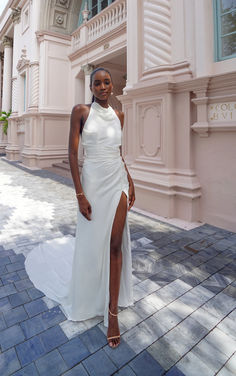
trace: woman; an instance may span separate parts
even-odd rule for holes
[[[91,105],[79,105],[74,107],[71,116],[71,126],[69,144],[69,155],[70,165],[80,212],[87,221],[94,221],[94,227],[91,226],[90,237],[99,228],[99,233],[104,232],[100,248],[94,257],[108,257],[104,248],[109,248],[110,266],[109,297],[109,310],[108,331],[107,335],[110,347],[119,346],[120,338],[117,315],[120,281],[122,266],[122,236],[126,223],[126,238],[128,230],[127,221],[127,199],[128,201],[128,210],[132,207],[135,197],[133,182],[121,156],[121,133],[124,122],[124,113],[114,110],[107,104],[113,88],[110,72],[102,68],[97,68],[91,73],[90,86],[94,101]],[[81,184],[78,171],[78,158],[77,154],[79,141],[81,133],[85,156],[82,174],[82,184]],[[126,271],[126,279],[131,279],[130,245],[128,240],[124,246],[130,248],[125,250],[126,254],[126,260],[129,265],[130,270]],[[123,304],[128,305],[132,303],[132,294],[130,290],[124,300]],[[104,273],[107,273],[105,261],[101,267]],[[84,225],[89,229],[90,225],[88,223]],[[107,216],[107,220],[102,219]],[[102,290],[107,289],[103,286]]]
[[[89,319],[98,316],[104,316],[104,325],[108,327],[107,335],[109,347],[116,348],[120,342],[120,337],[118,321],[118,306],[128,306],[133,303],[132,284],[130,235],[127,216],[127,212],[132,206],[135,199],[134,186],[121,154],[121,142],[124,117],[123,112],[115,111],[109,106],[108,101],[113,87],[110,73],[105,68],[96,68],[91,75],[90,88],[94,97],[94,102],[90,105],[77,105],[72,109],[69,142],[69,160],[79,207],[75,242],[72,238],[57,239],[41,244],[28,255],[26,261],[26,270],[35,286],[52,299],[60,303],[65,314],[69,320],[78,321]],[[85,157],[80,181],[78,165],[78,151],[79,141],[83,145]]]

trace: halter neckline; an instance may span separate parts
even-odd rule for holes
[[[102,106],[98,103],[97,102],[93,102],[92,104],[93,108],[94,106],[98,111],[105,112],[109,111],[111,108],[111,107],[109,104],[107,108]]]

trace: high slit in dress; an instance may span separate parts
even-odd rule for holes
[[[117,207],[123,191],[125,193],[128,201],[128,184],[127,173],[120,155],[120,147],[122,139],[122,133],[120,121],[112,107],[105,108],[93,101],[90,110],[89,115],[84,125],[81,140],[84,150],[84,161],[81,176],[81,181],[84,193],[92,207],[91,221],[87,220],[78,210],[77,219],[76,238],[68,237],[47,241],[34,248],[28,255],[25,262],[26,270],[35,287],[42,291],[48,297],[60,303],[63,311],[69,320],[78,321],[89,319],[98,316],[104,316],[104,325],[108,327],[109,286],[110,270],[110,243],[111,233]],[[118,305],[125,307],[133,304],[132,277],[131,248],[128,215],[126,217],[122,240],[122,266],[119,299]]]

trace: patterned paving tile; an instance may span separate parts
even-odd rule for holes
[[[221,352],[215,347],[211,346],[207,341],[202,340],[201,342],[192,349],[192,353],[196,356],[204,363],[215,373],[226,363],[227,359],[228,359],[226,355]]]
[[[4,313],[4,318],[7,325],[7,326],[11,326],[15,324],[23,321],[27,319],[28,317],[28,316],[23,306],[18,306],[20,307],[17,307]]]
[[[39,315],[32,318],[26,320],[20,323],[21,328],[26,338],[28,339],[42,332],[46,329],[41,315]]]
[[[170,369],[181,357],[181,356],[176,350],[175,346],[172,346],[171,342],[167,341],[164,336],[162,338],[153,343],[150,347],[147,348],[147,350],[158,363],[166,370]]]
[[[83,365],[89,374],[91,376],[109,376],[114,373],[117,369],[113,362],[110,359],[103,350],[99,350],[99,351],[89,357],[82,362]]]
[[[132,368],[137,376],[142,376],[145,372],[145,376],[154,376],[152,375],[160,376],[164,374],[164,370],[156,360],[146,351],[144,351],[133,360],[129,363],[130,367]]]
[[[59,350],[55,350],[51,352],[42,357],[35,362],[37,368],[40,375],[61,376],[68,368],[63,359],[58,351]]]
[[[63,376],[88,376],[88,374],[85,369],[83,365],[81,364],[78,365],[74,367],[70,370],[63,374]]]
[[[236,373],[236,354],[234,354],[225,364],[217,375],[220,376],[234,376]]]
[[[25,337],[25,336],[19,325],[14,325],[16,326],[11,326],[11,327],[1,331],[0,342],[1,350],[4,351],[24,341]]]
[[[236,350],[236,341],[219,329],[218,328],[214,328],[205,338],[206,341],[212,346],[217,348],[217,349],[228,357],[231,357]]]
[[[191,352],[187,354],[176,364],[177,368],[185,374],[183,375],[193,376],[197,376],[201,375],[208,376],[213,376],[212,370],[196,356]]]
[[[31,301],[31,299],[27,293],[26,291],[23,291],[18,293],[10,295],[9,298],[10,303],[12,307],[13,308],[14,308],[23,304],[27,303]]]
[[[6,376],[10,375],[11,374],[17,370],[21,368],[20,364],[15,351],[14,348],[12,348],[0,354],[0,374]]]
[[[136,356],[136,355],[132,348],[127,345],[122,339],[121,342],[119,346],[116,350],[116,351],[108,346],[108,345],[104,347],[104,350],[109,357],[115,365],[119,368],[123,367],[123,366]]]
[[[31,339],[28,340],[23,343],[16,346],[16,349],[18,357],[22,366],[23,367],[27,365],[44,355],[46,351],[45,350],[41,342],[37,336],[36,336]]]
[[[6,312],[11,309],[11,307],[8,297],[3,297],[5,298],[0,299],[0,312]]]
[[[95,352],[96,351],[102,347],[106,345],[107,341],[106,337],[103,333],[99,328],[100,327],[96,326],[88,330],[82,334],[81,333],[80,338],[85,345],[91,353]]]
[[[34,364],[35,363],[32,363],[23,368],[11,375],[14,376],[38,376],[39,374]]]
[[[30,302],[26,304],[24,304],[24,307],[30,318],[40,313],[44,312],[48,310],[48,308],[44,301],[41,298]]]
[[[128,365],[126,366],[121,369],[116,373],[115,372],[114,376],[136,376],[136,375],[132,369],[132,367],[131,369]]]
[[[67,338],[62,330],[59,325],[57,325],[53,327],[48,329],[40,334],[38,336],[46,351],[47,352],[48,352],[58,347],[68,341],[68,338]]]
[[[73,367],[74,366],[81,361],[86,358],[90,355],[90,351],[88,349],[83,343],[79,337],[77,337],[72,339],[63,345],[58,348],[64,360],[69,368]]]

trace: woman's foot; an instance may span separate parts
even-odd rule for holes
[[[118,313],[113,313],[109,308],[109,319],[107,335],[108,344],[111,348],[115,348],[119,346],[120,342],[120,334],[118,320]]]

